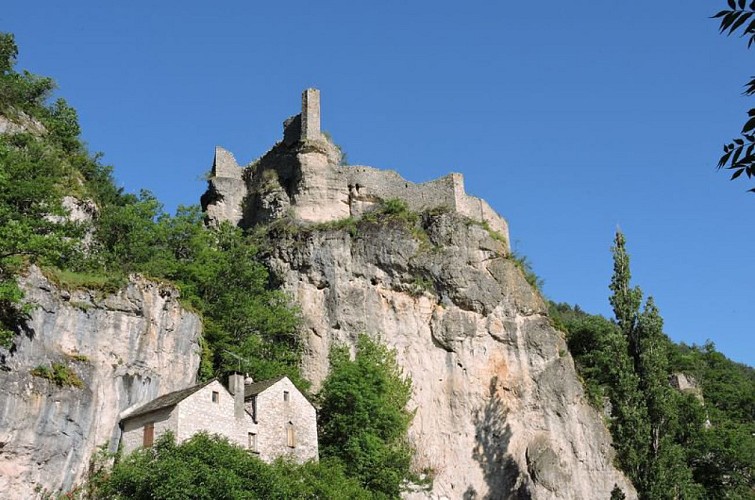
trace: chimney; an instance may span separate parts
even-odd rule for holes
[[[244,376],[238,373],[234,373],[229,376],[229,391],[234,397],[234,415],[237,420],[243,418],[244,412],[244,395],[245,391]]]

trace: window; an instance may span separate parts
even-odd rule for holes
[[[143,447],[148,448],[153,446],[154,440],[154,422],[146,423],[143,429]]]
[[[289,393],[288,391],[284,391],[283,394],[283,398],[285,402],[288,402],[289,400]]]
[[[248,449],[253,452],[258,454],[259,450],[258,452],[257,434],[255,433],[250,433],[252,432],[248,433]]]
[[[296,432],[294,426],[292,422],[288,422],[287,426],[287,446],[292,448],[296,447]]]
[[[215,391],[213,391],[212,394],[212,402],[214,403],[218,403],[219,401],[219,392]]]

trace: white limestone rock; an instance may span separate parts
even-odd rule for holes
[[[400,222],[361,223],[354,237],[345,231],[303,229],[272,234],[270,266],[301,308],[306,342],[304,373],[318,388],[328,371],[328,349],[337,342],[352,345],[358,334],[365,332],[396,349],[400,365],[413,382],[411,409],[417,411],[409,433],[417,451],[414,467],[435,475],[432,492],[412,488],[406,498],[526,498],[541,499],[608,498],[617,483],[631,499],[637,496],[628,480],[613,465],[612,442],[599,413],[588,404],[561,332],[551,327],[544,302],[508,256],[508,248],[478,224],[456,214],[423,217],[424,241]]]
[[[199,363],[199,340],[201,325],[198,316],[183,309],[177,301],[177,290],[133,275],[125,287],[115,294],[105,295],[90,291],[60,289],[45,278],[37,268],[33,267],[21,282],[27,301],[35,305],[24,333],[16,337],[14,349],[0,352],[0,489],[6,498],[33,498],[41,492],[67,491],[82,479],[93,453],[99,445],[116,445],[120,434],[118,424],[120,412],[131,406],[143,404],[160,395],[189,386],[194,382]],[[38,366],[49,366],[54,362],[63,363],[83,380],[83,388],[60,387],[46,379],[33,376],[30,372]]]

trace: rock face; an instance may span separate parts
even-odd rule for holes
[[[632,485],[613,465],[612,441],[599,413],[587,403],[562,334],[551,326],[544,302],[509,254],[507,224],[485,201],[465,194],[460,173],[423,184],[410,184],[394,172],[365,167],[339,165],[340,152],[319,130],[319,93],[310,89],[303,96],[302,113],[284,122],[284,139],[258,160],[242,170],[223,149],[217,152],[209,189],[201,201],[210,225],[225,221],[245,227],[285,219],[268,227],[270,268],[301,308],[306,348],[302,369],[317,390],[327,374],[329,349],[338,342],[353,347],[359,333],[369,333],[397,351],[398,361],[413,382],[412,409],[417,410],[409,433],[416,450],[415,469],[434,478],[431,492],[412,487],[407,498],[566,499],[608,498],[616,484],[631,498],[637,498]],[[422,217],[385,210],[365,216],[395,198]]]
[[[13,353],[3,352],[0,374],[0,490],[10,498],[32,498],[44,491],[69,490],[81,479],[96,448],[103,445],[116,446],[120,435],[119,414],[130,407],[139,406],[162,394],[189,386],[194,382],[199,363],[198,344],[201,327],[199,317],[181,308],[174,289],[133,276],[126,287],[111,295],[88,291],[71,291],[60,289],[51,283],[34,267],[22,281],[27,301],[36,305],[27,324],[25,333],[17,337]],[[53,381],[30,374],[37,367],[50,367],[57,363],[83,382],[82,386],[56,385]]]
[[[610,437],[597,411],[588,405],[561,332],[551,327],[542,298],[528,283],[496,233],[458,214],[425,215],[416,226],[396,218],[360,223],[354,231],[305,228],[271,233],[270,266],[302,309],[307,349],[303,370],[317,388],[327,373],[328,349],[335,343],[353,344],[358,334],[364,331],[396,349],[399,363],[413,382],[412,404],[416,412],[409,435],[417,450],[415,468],[435,476],[432,491],[408,493],[410,498],[609,498],[613,485],[619,485],[630,499],[637,496],[627,479],[612,465],[613,453]]]

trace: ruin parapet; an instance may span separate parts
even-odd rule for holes
[[[225,220],[244,227],[249,227],[290,215],[302,222],[320,223],[360,216],[380,206],[383,201],[390,199],[401,199],[415,212],[442,208],[456,212],[488,226],[508,239],[507,222],[486,201],[465,193],[463,174],[455,173],[424,183],[409,182],[393,170],[383,170],[367,166],[340,166],[341,152],[320,129],[320,94],[316,89],[306,89],[302,95],[302,112],[284,121],[284,139],[261,158],[242,169],[230,153],[217,147],[209,191],[203,196],[202,204],[210,222],[216,224]]]

